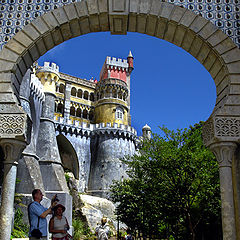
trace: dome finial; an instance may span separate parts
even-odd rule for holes
[[[133,56],[131,50],[129,52],[128,58],[133,58]]]

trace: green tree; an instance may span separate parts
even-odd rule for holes
[[[131,178],[116,182],[112,186],[112,201],[118,204],[117,211],[120,220],[128,225],[131,229],[137,229],[142,232],[144,236],[149,235],[154,235],[162,239],[221,239],[220,193],[219,190],[219,181],[217,161],[214,156],[203,144],[201,135],[202,129],[202,122],[188,129],[172,131],[164,127],[161,127],[161,135],[154,134],[150,140],[143,141],[137,154],[122,161],[128,166],[128,174]]]

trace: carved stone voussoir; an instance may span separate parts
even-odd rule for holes
[[[29,132],[30,132],[29,128],[31,128],[31,122],[27,115],[25,114],[0,114],[0,138],[16,138],[20,140],[28,142],[29,136]]]
[[[129,0],[109,0],[109,4],[110,22],[110,26],[111,34],[126,34],[127,32],[127,28],[129,9]]]
[[[222,141],[239,142],[240,138],[240,117],[224,117],[214,116],[216,117],[212,117],[207,120],[203,127],[203,139],[205,146],[209,146],[214,143],[220,142]]]

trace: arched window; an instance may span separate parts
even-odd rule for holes
[[[115,114],[116,119],[123,120],[124,114],[124,110],[122,108],[118,107],[116,110],[116,116]]]
[[[61,103],[59,103],[57,107],[57,112],[59,113],[63,113],[63,104]]]
[[[88,117],[88,112],[85,108],[85,110],[83,110],[83,116],[81,116],[85,119],[89,118]]]
[[[100,99],[103,99],[104,95],[104,92],[102,90],[100,93]]]
[[[77,96],[77,97],[82,98],[82,95],[83,93],[81,89],[78,89]]]
[[[117,98],[117,91],[114,89],[113,88],[112,94],[113,98]]]
[[[59,91],[60,93],[64,93],[65,91],[65,85],[61,83],[59,87]]]
[[[119,91],[118,96],[119,99],[122,99],[122,93],[123,92]]]
[[[94,118],[94,114],[92,110],[89,112],[89,119],[91,122]]]
[[[75,116],[75,108],[76,107],[72,106],[70,108],[70,114],[71,116]]]
[[[90,101],[94,101],[94,93],[90,93]]]
[[[84,91],[84,99],[87,100],[88,100],[89,93],[86,91]]]
[[[76,115],[76,117],[82,118],[81,117],[82,112],[80,108],[77,108]]]
[[[101,99],[100,98],[100,93],[98,91],[97,96],[97,100]]]
[[[76,88],[74,87],[72,87],[71,91],[71,95],[74,96],[76,96]]]
[[[57,112],[57,103],[55,101],[54,111]]]
[[[105,93],[105,97],[108,98],[110,97],[110,89],[108,88]]]

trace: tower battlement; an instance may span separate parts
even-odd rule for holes
[[[133,63],[130,64],[128,59],[124,59],[107,56],[104,63],[100,73],[100,80],[109,79],[109,78],[123,80],[121,81],[127,82],[127,75],[132,72],[131,71],[133,67]]]
[[[58,75],[59,75],[59,67],[56,63],[44,62],[44,66],[42,67],[38,67],[37,72],[49,72],[54,73]]]
[[[137,130],[132,127],[127,125],[114,123],[113,124],[109,123],[90,124],[84,123],[86,122],[73,121],[73,123],[70,119],[67,123],[64,123],[64,119],[61,117],[57,118],[55,118],[55,125],[56,129],[58,128],[62,130],[65,128],[65,131],[73,133],[77,133],[80,131],[84,131],[84,133],[88,135],[96,133],[96,131],[106,132],[110,133],[111,132],[120,134],[124,133],[124,137],[127,133],[129,136],[131,135],[135,137],[137,136]]]
[[[128,66],[128,63],[126,59],[124,59],[112,57],[107,56],[106,61],[105,59],[105,64],[106,64],[110,67],[112,68],[115,67],[121,68],[119,67],[126,68],[127,70]]]

